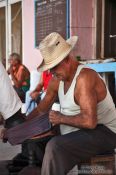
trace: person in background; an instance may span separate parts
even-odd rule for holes
[[[33,101],[30,95],[31,92],[35,90],[36,87],[40,81],[41,76],[41,72],[38,72],[36,68],[35,70],[32,70],[30,74],[30,87],[28,91],[26,92],[25,99],[25,103],[24,103],[22,108],[22,112],[26,114],[30,111],[36,107],[36,105],[35,101]]]
[[[25,121],[25,117],[24,114],[21,113],[22,103],[18,95],[14,89],[12,85],[9,77],[6,70],[5,69],[1,62],[0,63],[0,79],[2,83],[0,85],[0,112],[2,116],[4,121],[3,120],[4,128],[1,128],[0,133],[0,138],[3,139],[4,131],[6,129],[8,129],[17,125],[24,122]]]
[[[53,126],[60,125],[60,129],[61,135],[56,136],[51,139],[47,144],[45,149],[45,153],[43,159],[42,166],[41,175],[65,175],[74,167],[72,166],[78,165],[81,161],[85,161],[98,154],[101,154],[113,151],[116,147],[116,110],[111,96],[107,87],[102,78],[99,74],[90,68],[85,65],[80,64],[74,57],[71,52],[74,47],[76,43],[78,38],[77,36],[73,36],[66,40],[59,34],[54,32],[47,36],[40,42],[39,49],[41,53],[43,58],[43,62],[39,67],[38,71],[42,71],[49,70],[53,74],[52,81],[50,81],[46,94],[44,98],[34,110],[28,115],[27,120],[29,120],[44,113],[50,109],[54,102],[58,94],[60,106],[60,111],[56,111],[52,110],[49,113],[49,119]]]
[[[10,66],[8,70],[9,71],[7,71],[11,78],[14,89],[15,89],[19,96],[22,101],[23,103],[25,99],[25,94],[27,90],[28,92],[30,85],[30,73],[26,66],[24,66],[21,62],[20,55],[16,53],[12,53],[9,58],[9,62]]]
[[[3,119],[2,124],[4,124],[5,125],[1,128],[0,129],[0,139],[2,139],[3,141],[7,141],[5,140],[4,139],[4,131],[13,127],[26,121],[25,116],[25,115],[21,113],[22,104],[21,100],[13,87],[10,79],[7,72],[4,67],[2,63],[0,61],[0,79],[2,83],[0,85],[0,115],[2,115]],[[12,160],[8,165],[8,169],[9,169],[12,171],[17,168],[18,170],[19,168],[19,164],[21,169],[22,168],[28,164],[28,153],[27,144],[23,143],[21,146],[21,153],[18,153]],[[23,155],[22,153],[23,151]]]
[[[47,88],[48,84],[52,77],[52,74],[48,71],[46,71],[42,73],[40,79],[40,80],[36,87],[32,92],[28,91],[26,94],[25,107],[26,105],[26,115],[28,115],[36,106],[37,108],[37,105],[40,101],[41,100],[44,98]]]
[[[6,128],[10,128],[16,125],[25,121],[25,117],[24,116],[21,112],[22,103],[16,92],[13,87],[6,71],[4,67],[0,61],[0,81],[3,83],[0,83],[0,112],[4,120],[4,127]],[[1,129],[0,136],[2,139],[2,131]]]

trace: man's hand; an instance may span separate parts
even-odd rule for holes
[[[1,128],[0,131],[0,139],[2,139],[3,141],[5,131],[6,129],[5,128]]]
[[[10,66],[8,70],[8,72],[12,75],[14,75],[13,66]]]
[[[62,121],[63,116],[59,111],[55,111],[51,110],[49,114],[49,118],[50,122],[54,125],[52,126],[57,125],[62,123]]]
[[[37,99],[38,95],[39,97],[39,92],[35,91],[34,91],[30,93],[30,95],[33,100]]]

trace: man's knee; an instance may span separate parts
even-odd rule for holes
[[[54,137],[47,143],[46,147],[45,152],[49,154],[51,153],[58,152],[58,141],[57,137],[58,136]]]

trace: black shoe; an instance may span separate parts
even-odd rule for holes
[[[25,167],[20,166],[22,167],[18,166],[9,166],[8,169],[9,175],[15,175],[16,173],[16,175]]]

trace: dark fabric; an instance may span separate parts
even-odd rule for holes
[[[41,175],[65,175],[75,166],[73,165],[77,165],[82,161],[84,161],[89,159],[93,156],[100,154],[106,153],[115,149],[116,147],[116,134],[103,125],[99,125],[94,129],[83,129],[64,135],[60,136],[56,136],[49,141],[46,147],[45,153],[42,166],[42,173]]]
[[[26,80],[25,79],[26,85],[24,85],[23,84],[22,89],[25,93],[29,90],[30,86],[30,78]]]
[[[29,158],[30,156],[30,152],[34,153],[33,154],[33,162],[38,165],[41,166],[42,164],[43,159],[45,151],[45,148],[48,141],[53,137],[55,136],[46,136],[48,137],[32,139],[27,140],[24,142],[23,142],[22,146],[23,144],[22,155],[25,157],[27,157],[27,154]]]
[[[48,114],[47,112],[46,114],[45,114],[40,117],[40,116],[28,121],[26,121],[23,123],[11,128],[12,129],[8,129],[5,134],[5,138],[7,138],[10,144],[11,143],[13,145],[19,144],[26,140],[27,139],[29,139],[36,135],[44,133],[50,130],[51,130],[51,125],[49,121]]]
[[[24,114],[21,113],[21,109],[18,111],[13,115],[9,118],[5,120],[5,122],[4,127],[8,129],[13,127],[24,122],[26,120]]]
[[[8,166],[9,172],[12,168],[13,172],[17,166],[18,168],[19,166],[23,168],[24,166],[28,165],[28,153],[27,146],[24,145],[26,144],[22,144],[22,151],[20,152],[23,152],[15,156],[12,160],[13,161],[9,163]],[[24,114],[21,113],[21,110],[18,111],[12,116],[5,121],[4,126],[4,127],[8,129],[13,127],[24,122],[25,122],[26,119],[25,118]],[[4,137],[3,142],[7,142],[7,138],[6,140]]]
[[[4,127],[8,129],[9,129],[16,126],[17,125],[23,123],[25,120],[25,116],[21,113],[21,109],[18,111],[13,115],[9,118],[4,121]],[[4,137],[3,140],[4,143],[8,141],[8,139]]]
[[[22,88],[18,88],[15,86],[13,86],[18,95],[22,102],[23,104],[25,102],[25,98],[26,92],[23,91]]]

